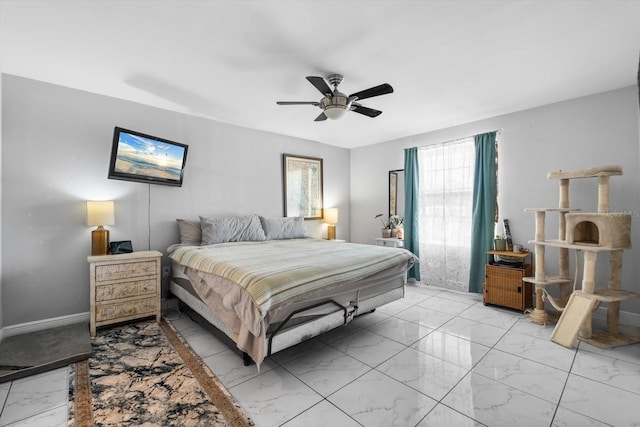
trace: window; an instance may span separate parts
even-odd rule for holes
[[[422,282],[465,292],[468,288],[470,260],[471,223],[475,155],[474,138],[470,137],[455,141],[422,147],[418,151],[418,157],[420,176],[419,213],[420,271]]]

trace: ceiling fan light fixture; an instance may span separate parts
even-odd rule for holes
[[[330,119],[335,120],[341,118],[345,113],[348,109],[350,102],[346,95],[345,95],[335,90],[334,91],[332,96],[326,96],[321,100],[320,105],[324,112],[326,116]]]
[[[380,115],[383,111],[368,108],[356,102],[360,100],[382,95],[393,93],[393,89],[390,85],[386,83],[361,91],[352,94],[348,96],[338,90],[338,85],[343,81],[343,76],[339,74],[332,74],[325,78],[318,76],[307,76],[306,78],[317,90],[323,94],[323,98],[319,102],[307,101],[298,102],[294,101],[277,101],[277,105],[313,105],[320,108],[322,112],[314,121],[324,121],[328,118],[334,120],[340,119],[347,111],[352,111],[372,118]],[[333,90],[327,85],[327,81],[333,86]]]
[[[327,107],[324,111],[325,115],[330,119],[335,120],[340,118],[346,113],[346,109],[343,108],[345,107],[339,106],[327,106]]]

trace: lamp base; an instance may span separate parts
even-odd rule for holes
[[[336,226],[334,225],[328,225],[327,230],[327,239],[330,240],[335,240],[336,238]]]
[[[92,255],[107,255],[109,252],[109,230],[103,228],[103,226],[98,226],[98,228],[92,231]]]

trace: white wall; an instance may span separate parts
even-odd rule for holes
[[[2,290],[2,245],[0,245],[0,342],[3,337],[3,331]],[[2,130],[2,101],[2,80],[0,77],[0,177],[2,173]],[[0,243],[2,236],[2,214],[0,208]],[[0,207],[2,204],[2,189],[0,185]]]
[[[349,238],[349,178],[350,154],[348,150],[314,142],[242,128],[107,97],[3,74],[3,133],[2,182],[2,262],[4,268],[0,290],[3,325],[8,326],[85,312],[89,311],[89,294],[87,257],[90,253],[90,227],[85,225],[84,200],[111,200],[116,202],[115,225],[109,227],[112,240],[132,240],[135,250],[155,249],[164,252],[169,245],[178,241],[176,217],[197,219],[199,215],[247,214],[252,213],[275,217],[283,215],[282,154],[287,153],[323,158],[325,207],[339,207],[342,220],[337,228],[338,238]],[[183,188],[110,180],[107,176],[113,130],[115,125],[187,144],[189,149]],[[326,233],[324,224],[316,220],[306,222],[309,231],[317,238]]]
[[[480,121],[442,130],[352,150],[351,157],[351,238],[353,242],[371,243],[373,238],[379,236],[379,223],[373,219],[377,213],[387,212],[387,174],[389,170],[403,168],[403,148],[443,142],[499,129],[499,187],[500,225],[503,218],[509,218],[514,241],[532,249],[526,242],[534,238],[534,214],[523,212],[526,207],[556,207],[558,203],[558,182],[546,179],[548,171],[569,170],[608,165],[620,165],[625,175],[611,178],[610,211],[633,211],[632,228],[632,250],[624,252],[623,269],[623,288],[640,292],[640,267],[638,262],[640,251],[640,152],[638,118],[638,95],[636,86],[617,90]],[[580,180],[571,182],[570,199],[571,205],[589,212],[596,211],[597,187],[595,180]],[[550,272],[557,271],[557,252],[548,248],[545,260]],[[606,285],[608,264],[606,257],[599,257],[600,285]],[[547,221],[547,236],[557,237],[557,218],[550,217]],[[623,308],[640,314],[640,301],[623,302]]]
[[[90,227],[84,226],[84,201],[88,199],[116,199],[116,224],[110,227],[112,240],[132,239],[135,249],[157,249],[161,251],[178,239],[175,217],[196,217],[200,214],[242,214],[255,212],[268,216],[282,216],[281,153],[290,153],[324,158],[325,206],[341,208],[337,237],[367,244],[380,233],[375,214],[387,211],[388,170],[403,168],[403,148],[441,142],[498,129],[500,165],[499,174],[501,218],[510,218],[514,240],[522,244],[533,237],[533,217],[523,212],[523,208],[557,205],[557,183],[546,179],[547,172],[611,164],[623,166],[624,176],[611,178],[611,210],[640,212],[640,151],[637,88],[632,87],[498,117],[386,143],[350,150],[229,125],[3,74],[1,83],[2,107],[2,157],[0,277],[0,327],[88,312],[88,266],[85,260],[90,251]],[[189,155],[183,188],[174,188],[110,180],[106,179],[113,127],[117,125],[189,144]],[[640,249],[638,215],[634,215],[632,226],[633,250],[624,252],[623,288],[640,292],[638,254]],[[587,210],[595,210],[595,185],[587,180],[572,184],[572,204]],[[319,236],[325,231],[320,221],[307,221],[310,231]],[[636,301],[623,304],[623,310],[640,311]],[[555,269],[552,250],[546,262]],[[547,222],[552,234],[555,220]]]

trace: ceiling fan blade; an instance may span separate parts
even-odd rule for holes
[[[312,102],[294,101],[277,101],[277,105],[310,105],[319,106],[319,102]]]
[[[353,94],[348,97],[354,97],[360,100],[386,94],[393,93],[393,89],[391,85],[385,83]]]
[[[307,76],[306,79],[324,95],[326,95],[331,96],[333,92],[332,91],[327,84],[323,77],[315,76]]]
[[[327,117],[323,111],[314,121],[322,121],[327,120]]]
[[[365,115],[369,117],[376,117],[382,113],[382,111],[377,110],[362,106],[358,104],[352,104],[351,109],[352,111]]]

